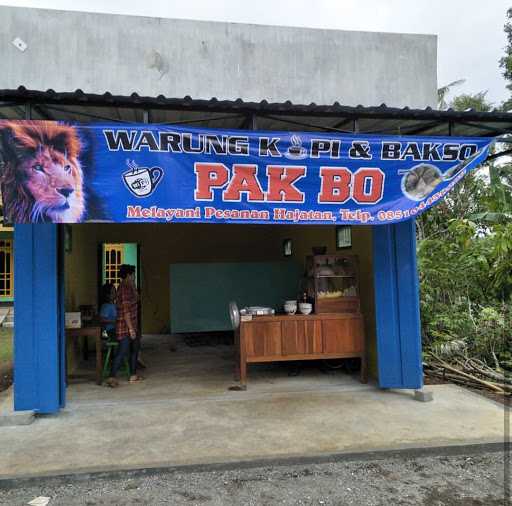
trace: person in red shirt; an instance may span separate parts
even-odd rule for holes
[[[116,331],[116,337],[119,343],[112,365],[111,375],[107,381],[107,385],[113,387],[119,386],[116,376],[124,360],[128,359],[130,371],[130,383],[138,382],[144,379],[136,373],[137,368],[138,356],[140,348],[140,337],[138,334],[138,307],[139,299],[135,284],[135,266],[124,264],[120,266],[119,275],[121,282],[117,291],[117,308]]]

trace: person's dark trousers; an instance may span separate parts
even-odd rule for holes
[[[135,375],[138,365],[138,357],[141,345],[140,336],[135,339],[129,339],[130,343],[130,349],[129,366],[131,375]]]
[[[132,376],[136,374],[138,355],[140,348],[140,338],[132,339],[129,337],[125,337],[119,340],[119,345],[112,364],[111,376],[115,378],[125,358],[127,358],[129,363],[130,373]]]

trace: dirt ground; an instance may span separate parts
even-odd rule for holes
[[[5,366],[0,365],[0,392],[1,392],[8,389],[11,385],[13,380],[12,370],[12,366],[10,364],[8,365],[3,365]]]
[[[499,452],[476,455],[400,458],[287,466],[266,467],[225,471],[183,472],[164,472],[146,476],[127,476],[110,479],[101,478],[68,482],[56,480],[39,485],[21,484],[15,488],[0,488],[0,504],[12,506],[23,505],[39,496],[50,497],[49,506],[147,505],[169,504],[176,505],[224,506],[229,505],[366,505],[491,506],[504,504],[504,454]]]

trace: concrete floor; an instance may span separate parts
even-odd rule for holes
[[[465,444],[504,441],[504,408],[483,397],[452,385],[429,386],[434,393],[434,401],[429,403],[414,402],[411,391],[382,391],[371,385],[361,385],[355,378],[340,372],[329,376],[310,366],[298,377],[289,377],[284,366],[251,367],[249,374],[249,389],[245,392],[228,391],[232,381],[232,351],[228,346],[190,348],[180,344],[176,353],[171,353],[166,339],[155,337],[146,339],[144,358],[148,365],[145,383],[129,385],[125,382],[116,390],[81,382],[68,386],[68,406],[59,415],[39,417],[32,425],[0,428],[0,477],[56,474],[83,471],[122,469],[236,461],[398,448]]]
[[[203,398],[220,398],[233,399],[248,397],[237,392],[229,391],[229,387],[238,384],[233,380],[234,360],[234,346],[223,345],[190,347],[181,339],[171,341],[169,336],[150,335],[144,337],[142,357],[150,368],[138,371],[146,378],[144,382],[137,384],[128,384],[122,373],[118,375],[121,385],[117,390],[95,385],[91,380],[93,374],[94,360],[84,368],[84,361],[74,376],[81,379],[72,379],[67,392],[67,404],[71,409],[102,401],[110,403],[137,401],[169,400]],[[298,376],[289,377],[291,364],[282,363],[250,365],[248,375],[248,390],[250,394],[262,394],[330,390],[367,390],[373,387],[359,383],[357,374],[353,375],[332,371],[321,372],[318,362],[310,362],[305,364]],[[177,351],[171,351],[171,343]]]

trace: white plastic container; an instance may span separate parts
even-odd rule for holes
[[[301,314],[305,315],[309,315],[312,311],[312,305],[311,303],[307,303],[301,302],[303,303],[299,303],[299,310]]]
[[[285,302],[284,307],[284,311],[289,315],[293,315],[296,313],[297,309],[297,302],[293,300],[289,300]]]
[[[66,312],[65,315],[65,328],[72,329],[82,328],[81,314],[80,312]]]

